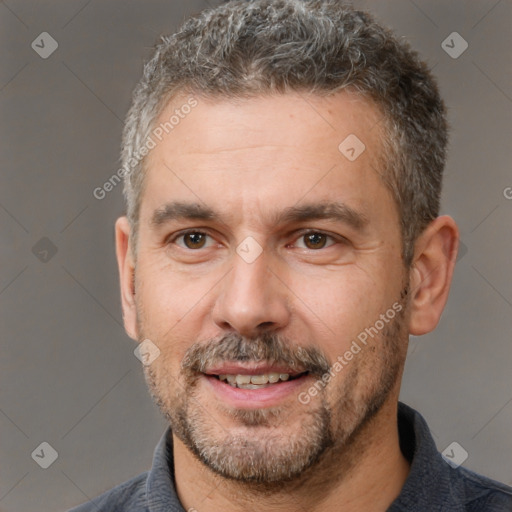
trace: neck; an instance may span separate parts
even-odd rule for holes
[[[350,512],[370,510],[374,512],[385,511],[399,494],[409,472],[409,464],[400,452],[397,421],[397,403],[395,398],[393,402],[386,402],[379,412],[366,424],[352,441],[349,448],[344,447],[342,452],[333,449],[323,457],[321,461],[302,476],[299,481],[290,482],[271,489],[263,489],[226,479],[214,473],[194,457],[178,438],[174,437],[174,457],[176,488],[178,496],[185,510],[217,512],[246,512],[253,509],[256,502],[259,512],[273,511],[306,510],[313,512]]]

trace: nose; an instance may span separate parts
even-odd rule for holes
[[[273,331],[284,327],[289,321],[290,316],[289,301],[286,293],[287,289],[268,266],[268,260],[264,252],[254,261],[249,263],[237,254],[233,255],[233,265],[231,270],[219,284],[218,295],[212,313],[214,322],[224,331],[234,331],[246,337],[253,337],[259,335],[264,331]]]

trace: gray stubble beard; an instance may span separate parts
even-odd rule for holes
[[[225,410],[246,432],[242,434],[235,434],[226,430],[209,415],[196,396],[197,380],[181,372],[177,383],[168,371],[160,378],[152,366],[145,367],[145,376],[151,395],[170,424],[173,434],[207,467],[217,475],[258,491],[273,492],[288,484],[294,485],[307,479],[318,479],[335,461],[338,474],[346,475],[357,462],[356,447],[359,455],[366,442],[360,439],[366,427],[382,408],[401,376],[406,348],[404,338],[404,310],[382,331],[375,344],[384,344],[380,357],[379,375],[370,383],[358,382],[365,360],[350,369],[350,373],[343,380],[333,401],[333,405],[329,404],[326,393],[322,392],[304,408],[304,412],[298,420],[300,427],[292,432],[279,431],[279,427],[295,413],[297,405],[255,410]],[[175,390],[172,397],[160,390]],[[378,350],[374,346],[365,348]]]

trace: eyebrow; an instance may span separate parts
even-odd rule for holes
[[[296,223],[314,220],[325,220],[345,223],[358,231],[362,231],[369,223],[367,216],[343,203],[337,202],[327,202],[320,204],[315,203],[289,207],[279,212],[275,212],[271,217],[272,222],[276,225],[290,223]],[[222,221],[221,216],[212,209],[202,204],[173,201],[154,211],[150,223],[157,227],[168,222],[180,220]]]
[[[300,222],[312,220],[325,220],[341,222],[345,223],[357,230],[360,231],[369,223],[369,220],[363,213],[356,210],[343,203],[335,202],[327,202],[320,204],[307,204],[300,206],[295,206],[287,208],[282,212],[278,213],[275,219],[277,223],[287,223]]]
[[[154,211],[150,223],[154,226],[159,226],[167,222],[186,219],[193,220],[216,220],[218,217],[213,210],[203,205],[196,203],[187,203],[175,201],[174,202],[168,203]]]

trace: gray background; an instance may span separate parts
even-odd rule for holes
[[[113,238],[113,222],[123,211],[121,185],[99,201],[91,193],[117,171],[122,120],[129,106],[130,95],[157,35],[171,32],[185,15],[216,3],[203,1],[9,1],[0,2],[0,59],[1,159],[0,218],[1,247],[0,299],[2,334],[0,409],[1,462],[0,469],[0,511],[9,512],[65,510],[147,469],[165,424],[147,394],[139,361],[132,355],[136,344],[125,335],[122,325]],[[370,9],[417,48],[434,69],[449,108],[453,134],[443,197],[443,211],[458,220],[464,244],[455,274],[451,297],[438,328],[432,335],[412,339],[401,399],[421,411],[429,422],[440,451],[456,440],[469,454],[464,466],[512,485],[512,390],[510,385],[512,282],[510,267],[512,201],[505,196],[512,186],[510,137],[512,121],[511,0],[449,1],[396,0],[354,3]],[[45,471],[35,463],[30,454],[45,440],[58,452],[58,459]],[[470,44],[461,56],[453,60],[440,45],[455,30]],[[48,59],[42,59],[30,45],[45,30],[60,46]]]

